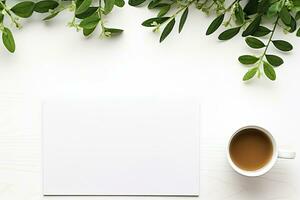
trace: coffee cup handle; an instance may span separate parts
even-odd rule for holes
[[[287,159],[295,159],[296,155],[296,152],[291,151],[287,150],[279,150],[278,154],[278,158]]]

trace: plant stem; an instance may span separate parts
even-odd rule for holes
[[[241,0],[236,0],[234,1],[230,4],[228,8],[225,9],[224,13],[228,11],[232,8],[233,5],[236,5],[234,4],[240,1]]]
[[[271,34],[266,45],[263,53],[261,57],[260,58],[260,62],[261,62],[263,58],[266,54],[269,46],[271,42],[274,35],[274,33],[278,24],[279,16],[278,14],[277,17],[272,30],[271,29]]]
[[[102,36],[106,36],[105,33],[105,27],[103,17],[102,9],[101,4],[101,0],[99,0],[99,4],[98,13],[100,19],[101,33],[100,38]]]
[[[193,3],[197,0],[193,0],[187,3],[187,4],[183,6],[179,9],[166,21],[162,23],[157,25],[154,30],[155,31],[159,30],[160,26],[166,23],[171,21],[181,12],[187,8]]]
[[[274,25],[271,31],[271,34],[266,45],[262,55],[261,56],[258,62],[257,61],[257,65],[256,67],[258,70],[258,76],[259,78],[261,74],[260,69],[261,63],[263,62],[263,58],[264,58],[266,54],[270,44],[274,35],[274,33],[278,24],[278,21],[280,17],[279,18],[279,14],[278,14],[275,23],[274,21]]]
[[[6,5],[1,1],[3,0],[0,0],[0,4],[3,8],[7,14],[10,18],[13,23],[14,23],[17,28],[21,28],[21,26],[12,15],[10,11],[10,9],[8,9]]]

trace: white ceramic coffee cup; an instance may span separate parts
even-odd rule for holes
[[[279,150],[275,140],[271,133],[265,129],[261,127],[253,125],[249,125],[251,126],[245,126],[237,130],[231,137],[228,143],[227,150],[227,157],[230,164],[233,169],[240,174],[246,176],[253,177],[260,176],[266,173],[273,167],[276,162],[278,158],[289,159],[294,159],[296,155],[296,153],[291,151],[285,150]],[[263,167],[254,171],[250,171],[239,168],[232,160],[230,154],[230,150],[229,150],[231,142],[235,135],[246,129],[256,129],[268,136],[272,143],[273,149],[273,153],[272,157],[268,163]]]

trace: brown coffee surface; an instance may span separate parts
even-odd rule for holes
[[[272,143],[270,139],[266,134],[259,130],[252,128],[242,130],[242,131],[235,135],[231,142],[230,147],[230,155],[233,162],[241,169],[249,171],[253,171],[259,169],[263,167],[271,160],[273,152],[273,147]]]

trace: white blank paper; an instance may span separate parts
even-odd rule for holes
[[[142,100],[110,100],[96,101],[47,101],[43,103],[42,121],[43,137],[43,185],[44,195],[176,195],[197,196],[199,192],[199,104],[192,101]]]

